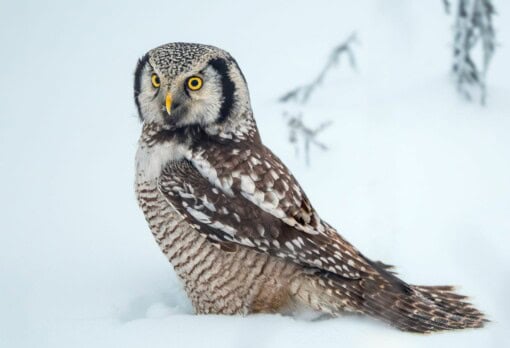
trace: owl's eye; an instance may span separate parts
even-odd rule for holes
[[[190,90],[195,91],[199,90],[202,86],[203,85],[203,81],[200,77],[196,76],[191,76],[187,81],[187,86]]]
[[[152,74],[151,80],[153,87],[158,88],[160,87],[161,83],[159,78],[157,74],[153,73],[155,74]]]

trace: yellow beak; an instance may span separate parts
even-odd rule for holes
[[[167,114],[169,115],[171,114],[172,100],[172,96],[170,92],[167,92],[165,103]]]

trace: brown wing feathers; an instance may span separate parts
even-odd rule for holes
[[[311,273],[332,281],[334,292],[342,298],[350,298],[352,309],[376,316],[403,330],[422,332],[480,326],[484,323],[483,315],[464,301],[462,297],[453,293],[451,288],[439,287],[419,287],[406,284],[387,269],[391,267],[379,262],[373,262],[366,258],[325,223],[321,222],[304,194],[291,176],[279,179],[285,168],[280,165],[273,165],[281,171],[254,170],[254,166],[261,163],[250,150],[229,164],[232,176],[225,179],[228,175],[218,162],[213,164],[219,182],[228,183],[231,190],[226,193],[222,188],[211,185],[210,178],[206,178],[188,161],[172,163],[165,169],[160,179],[160,189],[171,203],[204,234],[228,250],[234,250],[236,245],[250,248],[306,266]],[[264,205],[264,201],[258,201],[252,197],[276,199],[266,194],[275,189],[280,206]],[[254,186],[242,182],[243,175],[249,176]],[[252,175],[241,168],[251,162],[249,169],[256,172]],[[281,211],[292,216],[294,222],[281,215]]]

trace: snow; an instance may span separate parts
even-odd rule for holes
[[[0,4],[0,30],[2,78],[0,112],[0,273],[0,347],[281,347],[451,347],[501,347],[507,345],[510,316],[508,293],[510,285],[510,98],[510,37],[510,4],[495,2],[499,15],[494,19],[499,44],[489,71],[487,107],[465,102],[455,91],[449,76],[452,17],[444,14],[441,1],[297,1],[209,2],[168,1],[8,2]],[[240,64],[249,83],[254,111],[265,142],[283,159],[301,183],[319,214],[369,257],[396,265],[401,276],[412,284],[456,284],[494,321],[483,329],[423,336],[403,333],[368,318],[351,316],[319,321],[273,315],[256,315],[245,317],[195,316],[174,272],[155,244],[133,194],[134,160],[140,127],[132,97],[132,76],[136,61],[149,48],[171,41],[187,41],[213,44],[229,50]],[[359,35],[356,72],[344,60],[304,108],[305,120],[314,125],[331,119],[334,123],[320,137],[331,149],[325,153],[313,148],[310,168],[288,143],[282,105],[275,102],[284,92],[313,78],[333,47],[355,30]]]

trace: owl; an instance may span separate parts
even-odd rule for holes
[[[170,43],[151,50],[140,59],[135,71],[134,96],[142,127],[136,158],[135,184],[137,199],[157,243],[183,282],[185,290],[198,314],[223,314],[280,313],[290,315],[305,312],[336,317],[348,312],[368,315],[382,320],[402,330],[422,333],[444,330],[482,327],[486,321],[483,314],[468,303],[449,286],[419,286],[409,284],[398,278],[387,264],[367,258],[319,216],[295,178],[277,156],[262,143],[252,111],[247,82],[237,63],[228,52],[212,46],[188,43]]]

